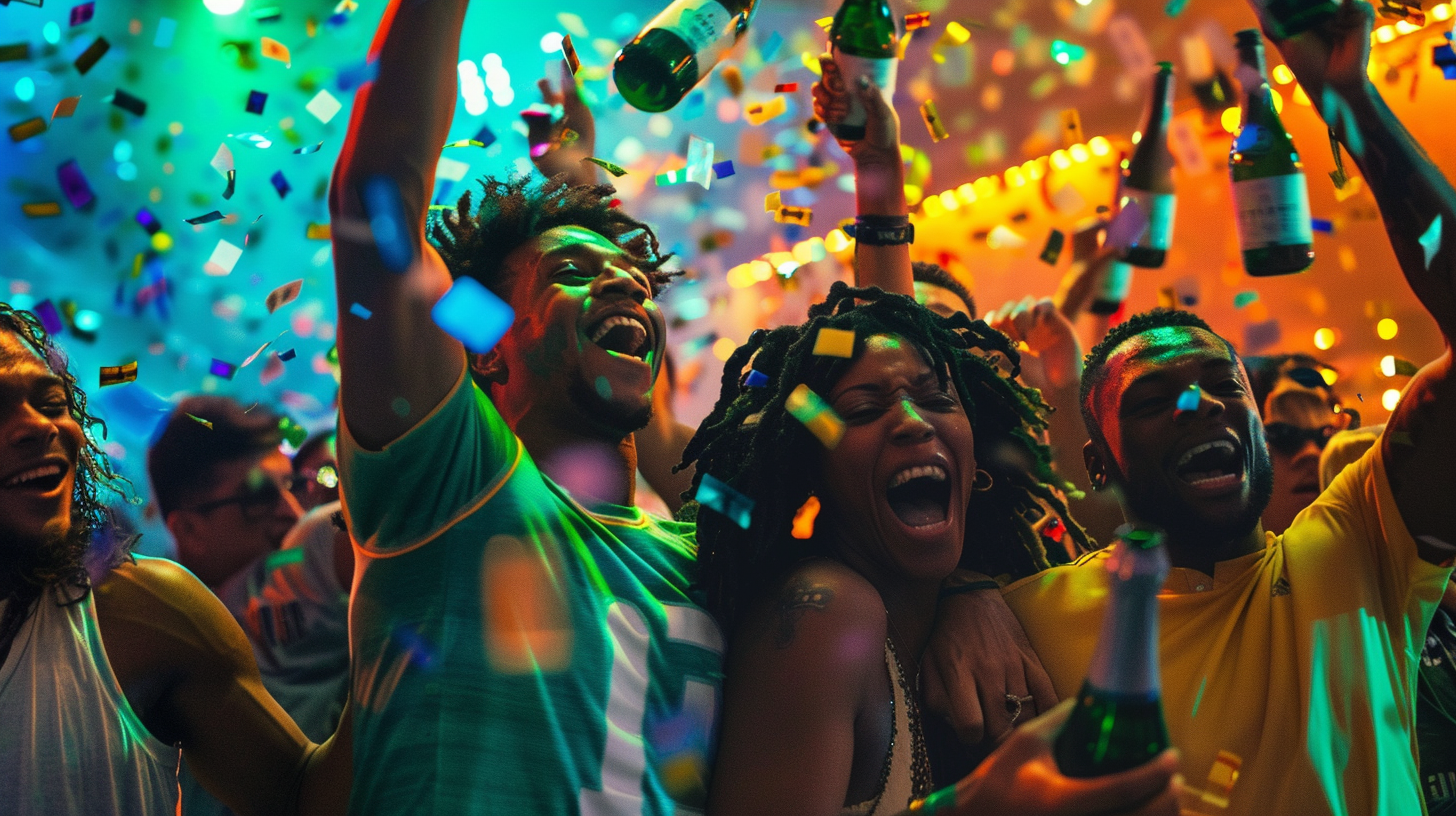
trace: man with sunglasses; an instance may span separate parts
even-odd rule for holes
[[[331,520],[340,508],[337,501],[319,506],[305,516],[293,491],[296,480],[290,461],[280,449],[282,438],[277,415],[261,407],[247,409],[228,397],[193,396],[179,404],[148,453],[148,470],[157,507],[176,543],[178,560],[215,592],[247,634],[267,690],[310,738],[321,739],[332,733],[346,697],[348,672],[347,603],[353,568],[352,549],[346,532]],[[227,813],[186,773],[182,775],[184,813]]]

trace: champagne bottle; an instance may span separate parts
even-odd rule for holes
[[[1340,0],[1269,0],[1266,7],[1274,36],[1281,39],[1290,37],[1319,26],[1325,21],[1333,17],[1340,7]]]
[[[1200,34],[1184,36],[1181,42],[1183,57],[1183,69],[1194,95],[1206,117],[1218,118],[1226,108],[1230,107],[1234,98],[1231,81],[1221,67],[1217,65],[1207,40]]]
[[[1132,268],[1126,261],[1112,261],[1089,307],[1091,313],[1101,315],[1112,315],[1120,309],[1129,292],[1132,278]]]
[[[1172,171],[1174,159],[1168,147],[1168,132],[1172,114],[1173,66],[1168,62],[1159,62],[1154,76],[1150,109],[1145,127],[1122,178],[1122,198],[1124,207],[1128,202],[1135,202],[1147,216],[1147,225],[1123,253],[1123,261],[1133,266],[1157,268],[1163,265],[1172,236],[1176,203]]]
[[[743,35],[756,8],[757,0],[673,0],[664,10],[651,20],[637,36],[622,49],[615,62],[613,75],[617,89],[629,104],[643,111],[658,112],[672,108],[710,72]]]
[[[1072,777],[1095,777],[1127,770],[1148,762],[1168,747],[1169,741],[1161,709],[1157,625],[1158,617],[1157,594],[1169,570],[1169,560],[1160,530],[1125,525],[1118,530],[1119,543],[1106,562],[1110,586],[1102,626],[1088,674],[1071,714],[1054,742],[1053,755],[1062,773]]]
[[[1241,126],[1233,141],[1229,161],[1238,232],[1245,270],[1252,276],[1269,276],[1294,273],[1307,269],[1314,260],[1310,209],[1306,182],[1300,158],[1275,109],[1265,70],[1261,32],[1251,29],[1235,34],[1240,63],[1236,75],[1244,89],[1245,99]]]
[[[866,111],[854,91],[861,76],[867,77],[877,85],[886,102],[892,106],[898,62],[899,37],[894,16],[887,0],[844,0],[833,19],[829,36],[832,55],[849,92],[849,109],[843,120],[830,126],[831,134],[844,141],[857,141],[865,136]]]

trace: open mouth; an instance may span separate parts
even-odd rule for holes
[[[612,354],[633,357],[645,360],[651,350],[650,336],[645,322],[636,316],[619,314],[608,316],[588,327],[587,336],[593,343]]]
[[[45,464],[22,472],[11,477],[0,483],[0,488],[21,490],[43,494],[47,494],[55,490],[61,485],[66,473],[66,468],[58,464]]]
[[[1244,464],[1238,448],[1232,441],[1220,439],[1198,445],[1185,452],[1179,459],[1175,467],[1176,476],[1191,487],[1208,490],[1218,490],[1236,485],[1244,479]]]
[[[928,527],[947,521],[951,489],[946,471],[938,465],[907,467],[896,473],[891,479],[886,492],[887,503],[898,519],[908,527]]]

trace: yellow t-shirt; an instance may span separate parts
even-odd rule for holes
[[[1397,510],[1377,446],[1349,468],[1280,536],[1268,533],[1266,550],[1217,564],[1212,578],[1195,570],[1174,568],[1159,596],[1160,647],[1164,711],[1172,742],[1183,754],[1183,772],[1191,786],[1201,789],[1221,750],[1235,754],[1242,762],[1226,811],[1188,797],[1183,805],[1204,813],[1257,816],[1272,814],[1420,814],[1423,810],[1416,769],[1413,718],[1416,666],[1423,638],[1451,570],[1423,562]],[[1102,616],[1106,588],[1103,550],[1011,585],[1004,591],[1062,699],[1076,694],[1088,670]]]

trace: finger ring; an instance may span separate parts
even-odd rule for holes
[[[1011,712],[1010,722],[1014,725],[1022,712],[1023,704],[1034,700],[1033,696],[1020,697],[1012,694],[1005,694],[1005,700],[1006,706],[1009,712]]]

